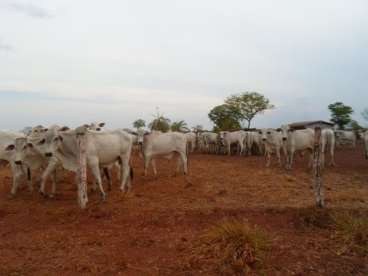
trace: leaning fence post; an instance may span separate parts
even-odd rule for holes
[[[317,207],[322,208],[324,207],[324,193],[323,189],[322,168],[322,161],[321,154],[322,156],[321,149],[321,128],[316,126],[315,131],[314,141],[313,156],[313,168],[314,182],[314,186],[316,202]]]
[[[83,133],[79,133],[77,130],[77,136],[78,152],[77,157],[78,165],[77,174],[78,196],[78,202],[81,208],[83,209],[85,208],[88,201],[87,190],[87,178],[86,157],[86,134],[82,132]]]

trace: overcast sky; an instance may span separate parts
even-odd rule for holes
[[[269,98],[276,108],[257,117],[254,122],[255,127],[275,127],[287,122],[318,119],[329,119],[328,104],[337,101],[342,101],[355,109],[355,118],[363,122],[360,113],[368,104],[368,2],[364,0],[341,1],[337,0],[279,1],[154,0],[120,1],[74,0],[0,0],[0,129],[19,129],[27,125],[45,124],[75,125],[95,121],[105,121],[109,127],[130,127],[134,119],[141,118],[150,121],[157,108],[172,120],[186,120],[190,126],[201,124],[208,128],[212,127],[207,115],[211,108],[222,103],[227,96],[244,91],[257,91]]]

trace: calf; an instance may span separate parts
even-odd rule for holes
[[[176,132],[162,133],[142,133],[142,131],[138,137],[138,141],[142,147],[142,152],[144,160],[144,175],[147,175],[148,167],[152,163],[153,170],[156,177],[157,173],[156,166],[154,159],[157,157],[163,157],[169,159],[171,159],[175,153],[179,155],[177,170],[179,170],[181,164],[183,169],[184,175],[188,173],[187,165],[188,161],[187,157],[188,151],[187,144],[187,140],[184,134]]]

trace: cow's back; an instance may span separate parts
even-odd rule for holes
[[[144,143],[144,152],[153,155],[165,155],[169,154],[173,152],[181,152],[186,151],[186,139],[185,135],[181,133],[171,132],[172,133],[154,134],[146,135]]]

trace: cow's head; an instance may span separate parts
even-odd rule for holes
[[[218,139],[219,143],[223,146],[225,144],[224,140],[225,142],[225,138],[228,133],[228,131],[220,131],[218,134]]]
[[[288,136],[290,132],[291,131],[292,131],[289,126],[290,125],[282,125],[281,128],[277,129],[277,131],[281,132],[282,138],[282,139],[285,143],[288,139]]]
[[[98,122],[94,122],[88,125],[87,123],[85,126],[85,128],[86,126],[88,130],[101,131],[102,131],[104,126],[105,126],[105,123],[104,122],[96,123]]]
[[[258,132],[260,136],[260,140],[261,138],[262,142],[265,142],[271,138],[273,131],[270,129],[262,129],[258,131]]]
[[[52,157],[59,148],[61,145],[63,139],[62,136],[60,136],[58,131],[56,130],[50,129],[50,131],[48,131],[36,139],[32,139],[32,144],[36,151],[38,151],[38,152],[46,157]]]
[[[139,145],[143,145],[144,139],[145,136],[149,134],[149,132],[148,132],[143,129],[138,129],[136,133],[137,133],[137,137],[136,140]]]
[[[27,155],[34,154],[35,154],[32,143],[28,143],[27,138],[23,137],[21,138],[16,138],[13,144],[8,145],[5,150],[10,153],[10,159],[17,165],[22,165]]]

